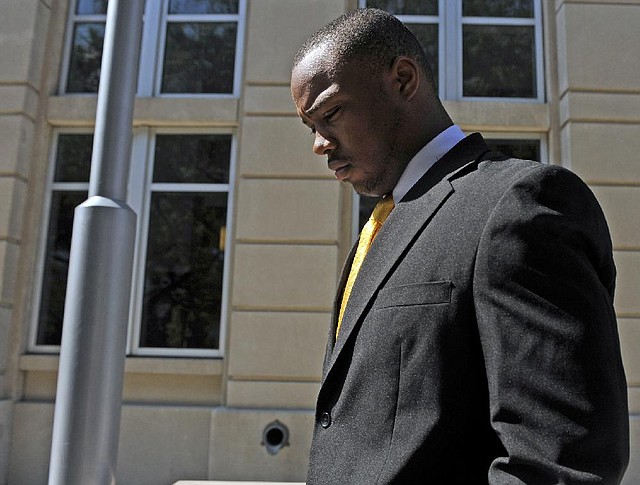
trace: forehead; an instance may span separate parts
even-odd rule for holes
[[[298,100],[312,96],[315,98],[318,94],[332,84],[332,68],[329,55],[326,46],[320,46],[307,54],[295,67],[292,72],[291,81],[291,89],[294,100],[298,105]]]
[[[319,100],[328,96],[332,96],[342,93],[348,93],[352,91],[365,91],[372,80],[370,66],[362,62],[354,61],[338,66],[334,57],[330,52],[327,46],[320,46],[307,54],[292,71],[291,84],[291,93],[298,110],[307,111]]]
[[[301,59],[293,70],[292,74],[299,73],[308,74],[326,71],[330,71],[334,62],[334,54],[327,43],[323,43],[308,51],[302,59]]]

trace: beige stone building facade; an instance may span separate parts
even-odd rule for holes
[[[189,479],[303,481],[328,322],[338,273],[358,227],[358,201],[347,186],[341,186],[310,149],[312,140],[296,116],[289,94],[289,65],[296,48],[314,30],[347,10],[367,3],[359,0],[147,0],[135,112],[128,203],[137,213],[138,225],[129,329],[118,464],[118,484],[156,485]],[[590,185],[603,206],[611,228],[618,271],[616,308],[629,389],[632,453],[625,484],[640,484],[640,55],[640,0],[540,0],[505,2],[453,0],[368,2],[393,9],[431,44],[440,92],[454,120],[466,131],[480,131],[504,147],[529,150],[543,162],[570,167]],[[46,484],[51,438],[71,209],[86,196],[101,40],[106,0],[1,0],[0,17],[0,484]],[[274,423],[285,447],[269,450],[264,428]],[[513,68],[523,76],[519,84],[505,91],[499,76]],[[499,65],[496,71],[482,70],[472,61],[485,55]],[[500,61],[507,46],[519,61]]]

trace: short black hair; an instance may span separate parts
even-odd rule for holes
[[[310,36],[301,47],[293,59],[292,68],[296,67],[311,51],[322,45],[328,46],[333,65],[338,68],[345,63],[354,60],[359,60],[371,63],[372,67],[382,69],[389,68],[397,57],[406,56],[415,60],[426,75],[429,82],[434,86],[434,78],[426,53],[413,33],[400,21],[394,16],[382,10],[373,8],[365,8],[347,12],[323,27]]]

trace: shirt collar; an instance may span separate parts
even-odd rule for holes
[[[422,148],[416,154],[409,162],[392,193],[395,203],[399,202],[427,171],[443,156],[465,137],[461,129],[456,125],[452,125],[440,133]]]

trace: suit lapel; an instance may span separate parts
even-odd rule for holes
[[[408,249],[416,236],[429,221],[453,190],[450,180],[464,167],[477,160],[489,150],[479,133],[466,138],[457,145],[429,170],[396,206],[391,213],[373,243],[362,265],[351,292],[350,299],[345,311],[338,339],[334,342],[337,317],[344,288],[355,251],[355,245],[352,249],[343,268],[334,307],[331,329],[323,370],[323,382],[338,358],[345,345],[361,323],[361,317],[373,301],[373,297]]]

